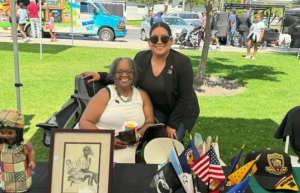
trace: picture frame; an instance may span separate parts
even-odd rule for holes
[[[48,182],[48,193],[93,193],[112,192],[112,185],[114,141],[114,130],[94,130],[64,129],[51,129],[51,135]]]

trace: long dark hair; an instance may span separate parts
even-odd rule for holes
[[[11,129],[16,131],[16,140],[13,142],[14,143],[9,145],[15,145],[13,144],[22,145],[20,144],[24,141],[23,134],[23,129],[10,127],[0,127],[0,131],[5,128],[7,129]],[[9,144],[8,142],[6,139],[4,139],[0,138],[1,140],[0,139],[0,144],[7,143],[5,144]]]

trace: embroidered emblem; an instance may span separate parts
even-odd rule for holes
[[[273,154],[268,154],[267,157],[269,165],[269,168],[267,165],[266,168],[265,168],[267,172],[277,175],[281,175],[287,172],[287,167],[285,167],[284,159],[283,155],[275,153]]]
[[[173,65],[171,65],[170,68],[173,69]]]
[[[172,74],[173,70],[172,69],[168,69],[167,72],[167,74]]]
[[[115,99],[115,103],[118,103],[119,105],[119,100]]]

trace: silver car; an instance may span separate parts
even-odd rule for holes
[[[176,34],[180,34],[181,32],[184,28],[188,30],[189,31],[194,29],[194,26],[189,24],[181,18],[180,17],[168,16],[163,16],[162,18],[165,23],[169,25],[172,31],[172,36],[174,40],[176,38]],[[141,40],[145,41],[149,38],[150,24],[150,18],[151,20],[150,16],[149,18],[142,22],[140,28]]]

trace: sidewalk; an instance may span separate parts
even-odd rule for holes
[[[84,39],[80,39],[80,36],[76,36],[73,42],[73,46],[80,46],[95,47],[110,48],[133,49],[139,49],[144,50],[148,48],[148,45],[147,41],[142,41],[139,39],[126,39],[126,37],[122,38],[118,38],[114,41],[99,41],[95,35],[88,40]],[[258,50],[259,53],[282,53],[297,54],[300,50],[296,48],[288,48],[270,47],[266,47],[268,49]],[[64,36],[68,38],[58,39],[57,42],[50,42],[50,38],[42,38],[42,45],[67,45],[72,46],[71,36]],[[231,46],[222,46],[221,44],[221,48],[218,52],[241,52],[246,53],[246,48],[235,47]],[[0,37],[0,42],[7,42],[12,43],[12,41],[8,35],[7,36],[2,34]],[[27,43],[32,44],[39,44],[41,40],[37,39],[32,39]],[[200,50],[195,50],[190,47],[186,47],[182,50],[202,51],[203,45],[201,44]],[[172,48],[179,51],[179,44],[173,44]],[[18,43],[23,44],[22,40],[18,36]],[[214,49],[210,52],[216,52]],[[251,53],[253,50],[251,48]],[[215,48],[215,46],[212,47]]]

